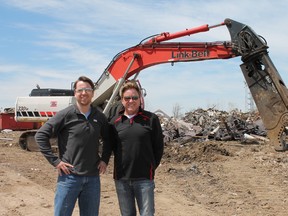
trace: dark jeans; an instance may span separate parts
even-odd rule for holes
[[[121,214],[123,216],[136,216],[136,207],[135,200],[136,200],[138,207],[140,215],[141,216],[153,216],[155,212],[154,203],[154,191],[155,185],[154,180],[132,180],[134,181],[126,180],[115,180],[115,185],[117,193]]]

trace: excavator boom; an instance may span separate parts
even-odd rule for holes
[[[209,31],[210,29],[225,25],[223,21],[222,23],[212,26],[204,25],[197,27],[174,33],[164,32],[148,40],[144,41],[117,54],[112,60],[98,80],[95,85],[96,89],[94,98],[93,99],[93,105],[98,106],[105,107],[104,113],[107,114],[113,102],[117,92],[125,80],[134,75],[138,76],[138,73],[146,68],[156,65],[166,63],[171,63],[172,65],[176,62],[183,62],[198,61],[216,59],[224,59],[233,58],[239,55],[237,51],[233,50],[233,44],[229,41],[205,42],[166,42],[168,41],[185,36],[189,36],[201,32]]]

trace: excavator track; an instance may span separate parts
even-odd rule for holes
[[[23,150],[32,151],[40,151],[35,139],[35,137],[34,137],[37,131],[35,130],[30,130],[32,131],[27,131],[21,134],[21,136],[19,138],[19,142],[18,142],[20,146]]]
[[[39,152],[40,150],[38,145],[35,139],[35,135],[37,131],[38,130],[30,130],[32,131],[27,131],[21,134],[21,135],[18,142],[19,146],[24,150],[30,151],[33,152]],[[57,138],[52,138],[51,137],[50,142],[52,149],[53,152],[57,152],[58,151]]]

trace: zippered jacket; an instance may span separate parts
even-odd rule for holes
[[[56,113],[56,115],[47,121],[38,131],[35,137],[41,152],[52,165],[56,167],[61,161],[69,163],[73,165],[74,169],[73,173],[79,175],[98,176],[99,172],[97,167],[100,161],[99,148],[99,140],[101,137],[103,141],[103,145],[107,145],[109,143],[108,122],[104,114],[95,108],[91,107],[91,112],[87,118],[80,112],[76,105],[72,105]],[[58,151],[59,155],[54,154],[51,149],[50,138],[57,137],[58,143]]]
[[[110,122],[111,126],[111,137],[114,137],[113,147],[107,148],[103,148],[102,160],[108,164],[110,155],[113,150],[114,154],[114,179],[118,180],[121,179],[125,180],[146,179],[154,179],[155,171],[159,165],[163,154],[163,150],[164,146],[163,141],[163,135],[162,130],[158,116],[156,114],[140,109],[138,113],[133,117],[129,119],[128,117],[124,115],[124,111],[122,111],[116,116],[112,118]]]

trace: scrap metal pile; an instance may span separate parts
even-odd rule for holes
[[[267,137],[267,132],[264,127],[261,119],[257,111],[253,112],[245,113],[235,110],[229,112],[212,109],[205,110],[201,109],[196,110],[185,114],[184,118],[178,119],[161,114],[158,114],[162,126],[165,143],[175,141],[181,144],[184,144],[188,142],[210,140],[225,141],[238,140],[242,142],[261,141],[269,141]]]

